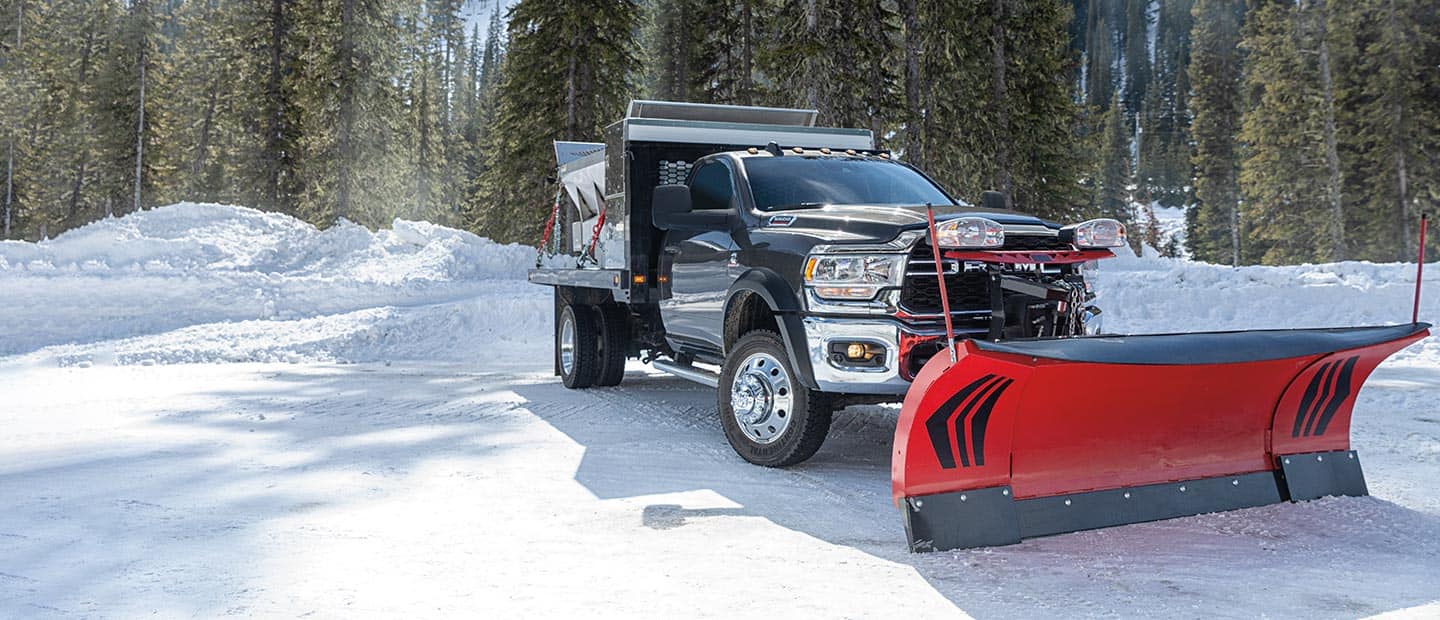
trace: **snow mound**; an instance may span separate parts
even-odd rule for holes
[[[550,290],[524,280],[536,257],[532,247],[497,244],[472,234],[427,223],[396,220],[390,229],[373,232],[347,222],[323,231],[288,216],[232,206],[185,203],[101,221],[41,243],[0,242],[0,356],[27,354],[31,361],[72,366],[247,361],[272,362],[356,362],[406,360],[481,362],[499,359],[546,360],[550,350],[552,310]],[[1415,265],[1354,262],[1280,267],[1229,267],[1158,257],[1150,252],[1102,261],[1095,281],[1105,333],[1142,333],[1395,324],[1409,319]],[[1427,338],[1391,360],[1399,365],[1440,363],[1440,343]],[[1440,267],[1428,270],[1421,320],[1440,319]]]
[[[1237,268],[1179,259],[1130,256],[1101,261],[1095,285],[1098,295],[1096,303],[1102,310],[1104,332],[1129,334],[1382,325],[1409,322],[1413,303],[1415,264],[1347,262],[1290,266],[1246,266]],[[1419,320],[1434,323],[1440,314],[1440,271],[1434,266],[1426,270]],[[1440,362],[1440,342],[1431,337],[1396,355],[1394,363]]]
[[[0,356],[22,353],[53,345],[80,344],[158,334],[189,327],[258,320],[295,321],[380,307],[434,305],[481,298],[504,287],[508,298],[544,292],[536,287],[521,287],[526,269],[534,263],[535,250],[519,245],[501,245],[472,234],[427,223],[396,220],[390,229],[373,232],[347,221],[323,231],[292,217],[234,206],[184,203],[100,221],[39,243],[9,241],[0,244],[0,334]],[[498,299],[485,312],[502,322],[514,308]]]
[[[315,278],[337,278],[385,284],[522,277],[534,260],[534,249],[512,244],[503,246],[469,233],[428,223],[395,219],[391,229],[374,232],[346,220],[323,232],[302,221],[286,215],[226,205],[182,203],[92,223],[48,241],[30,243],[11,241],[0,245],[0,273],[17,272],[34,275],[65,273],[103,274],[110,273],[184,274],[228,272]]]

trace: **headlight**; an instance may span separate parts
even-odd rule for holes
[[[1104,218],[1087,221],[1067,228],[1071,234],[1072,241],[1078,248],[1111,248],[1126,245],[1127,239],[1124,225],[1117,220]]]
[[[977,249],[984,248],[998,248],[1004,245],[1004,227],[997,222],[984,217],[961,217],[936,224],[936,233],[940,247]]]
[[[898,286],[903,278],[906,255],[821,255],[809,257],[805,265],[804,278],[807,285],[812,287],[816,294],[822,298],[846,300],[872,300],[883,287]]]

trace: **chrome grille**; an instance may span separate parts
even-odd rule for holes
[[[909,258],[906,275],[901,291],[900,304],[906,311],[916,314],[938,314],[942,312],[940,293],[932,251],[929,245],[923,243],[916,246]],[[945,269],[945,280],[951,312],[985,311],[991,307],[988,286],[989,276],[984,270],[965,271],[959,261],[942,259]],[[1038,235],[1007,235],[1003,250],[1026,251],[1061,251],[1073,249],[1069,244],[1061,242],[1057,237]]]

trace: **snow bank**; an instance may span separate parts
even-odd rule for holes
[[[320,329],[312,318],[378,308],[463,303],[450,310],[487,318],[480,331],[502,328],[518,308],[511,301],[541,292],[523,284],[524,271],[533,263],[535,250],[517,245],[499,245],[476,235],[427,223],[396,220],[391,229],[374,232],[347,222],[322,231],[292,217],[233,206],[184,203],[97,222],[42,243],[3,242],[0,251],[0,355],[21,353],[56,344],[78,344],[159,334],[186,328],[220,337],[241,327],[216,325],[259,320],[247,328],[259,334],[292,336],[314,342],[337,328]],[[393,313],[371,313],[370,328],[394,319]],[[317,355],[324,360],[344,356],[344,352],[328,351]],[[230,359],[237,355],[200,355],[198,359]]]
[[[378,361],[395,359],[477,361],[498,356],[543,360],[549,355],[552,311],[549,290],[526,283],[524,276],[536,256],[530,247],[497,244],[471,234],[426,223],[396,220],[391,229],[374,232],[348,222],[324,231],[287,216],[222,205],[180,204],[99,222],[43,243],[0,242],[0,356],[28,353],[63,365],[262,361]],[[1107,333],[1137,333],[1390,324],[1409,320],[1414,265],[1353,262],[1282,267],[1228,267],[1150,256],[1102,261],[1096,283]],[[1440,319],[1440,268],[1429,269],[1421,319]],[[1430,339],[1397,356],[1396,363],[1440,362],[1440,344]]]
[[[1110,333],[1156,333],[1398,324],[1409,321],[1413,304],[1415,264],[1352,262],[1275,267],[1259,266],[1233,267],[1158,257],[1138,258],[1131,256],[1102,261],[1095,284],[1098,294],[1097,303],[1103,310],[1103,329]],[[1426,270],[1420,320],[1434,323],[1440,316],[1440,264]],[[1432,337],[1397,355],[1396,362],[1425,358],[1440,363],[1440,344]]]

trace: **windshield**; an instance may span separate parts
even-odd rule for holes
[[[883,160],[828,157],[785,156],[781,157],[750,157],[742,159],[756,206],[760,211],[832,204],[894,205],[955,204],[941,189],[913,169],[897,162]]]

